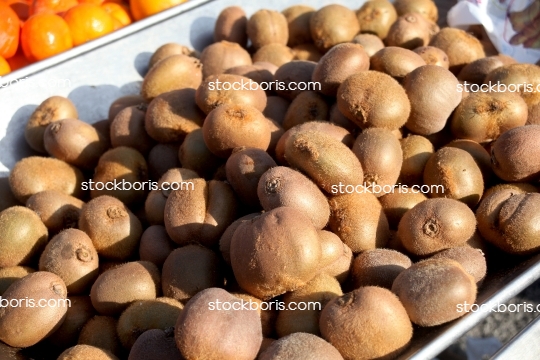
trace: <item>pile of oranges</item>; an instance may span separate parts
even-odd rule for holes
[[[34,62],[42,60],[92,40],[128,25],[133,21],[139,20],[184,2],[187,0],[0,0],[0,76],[4,75]]]

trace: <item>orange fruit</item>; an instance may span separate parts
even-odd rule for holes
[[[20,32],[20,21],[17,15],[10,6],[2,2],[0,5],[0,55],[5,59],[14,56],[18,48]]]
[[[68,25],[61,17],[55,14],[45,13],[41,13],[30,17],[23,25],[21,36],[21,42],[25,56],[31,61],[38,61],[52,56],[72,48],[73,44]]]
[[[8,63],[4,58],[0,56],[0,76],[3,76],[11,72],[11,69]]]
[[[140,20],[147,17],[165,10],[185,2],[188,0],[155,0],[157,1],[149,0],[130,0],[130,5],[132,12],[132,14],[135,20]]]
[[[11,8],[17,15],[20,20],[25,21],[29,16],[29,12],[30,4],[25,0],[0,0],[0,2],[2,2],[11,7]]]
[[[103,9],[99,5],[89,4],[80,4],[67,11],[64,18],[68,25],[70,30],[74,45],[77,46],[100,37],[114,31],[114,23],[112,17]]]
[[[7,60],[8,63],[11,69],[11,71],[14,71],[24,67],[32,63],[26,58],[26,57],[23,52],[21,48],[20,48],[14,56],[8,59]]]
[[[31,0],[30,15],[33,15],[41,13],[50,13],[57,14],[61,16],[67,11],[71,8],[78,5],[77,0]]]
[[[85,3],[88,4],[100,5],[103,4],[104,0],[79,0],[78,2],[81,4]]]
[[[129,9],[125,6],[120,5],[116,3],[110,3],[108,2],[101,5],[101,6],[107,13],[121,24],[121,27],[126,26],[132,23],[131,17],[129,13]]]

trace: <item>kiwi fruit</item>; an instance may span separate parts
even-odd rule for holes
[[[523,99],[518,94],[510,92],[492,92],[488,93],[480,92],[473,92],[467,98],[463,99],[454,112],[451,119],[451,126],[452,132],[456,138],[467,139],[473,140],[477,142],[488,142],[496,139],[503,133],[513,128],[525,125],[527,120],[528,112],[527,105]]]
[[[414,70],[422,66],[426,65],[425,61],[417,54],[410,50],[394,46],[388,46],[375,53],[370,59],[371,69],[385,73],[393,77],[398,81],[402,81],[405,76]]]
[[[164,330],[156,329],[147,330],[138,337],[131,349],[129,355],[128,360],[160,360],[164,359],[177,360],[182,360],[184,359],[176,346],[174,335],[174,328],[172,327]]]
[[[396,80],[389,75],[376,71],[369,70],[357,73],[349,77],[339,86],[337,94],[337,102],[339,110],[350,120],[363,129],[371,127],[379,127],[394,130],[400,128],[406,123],[411,111],[411,105],[405,91]],[[392,93],[392,98],[387,95]]]
[[[288,26],[288,33],[289,33],[287,45],[291,47],[312,42],[310,28],[310,21],[312,16],[315,12],[315,9],[309,6],[303,5],[294,5],[285,9],[281,12],[286,18]]]
[[[448,57],[444,51],[436,47],[430,46],[422,46],[412,50],[423,58],[427,65],[433,65],[440,66],[446,69],[449,69],[449,61]]]
[[[25,266],[10,266],[8,267],[4,267],[0,268],[0,296],[2,296],[9,286],[16,281],[22,278],[31,273],[35,272],[35,270],[29,267]]]
[[[278,68],[277,66],[271,63],[265,62],[256,62],[251,65],[242,65],[229,68],[223,73],[228,74],[238,75],[246,77],[261,85],[263,83],[272,82],[273,80],[274,74]],[[265,89],[266,93],[270,93],[270,91]]]
[[[433,22],[437,22],[438,18],[438,10],[437,6],[434,1],[430,0],[397,0],[393,3],[399,17],[409,13],[417,13],[422,15],[428,20]]]
[[[405,255],[397,251],[386,249],[371,249],[363,252],[356,256],[352,263],[351,274],[352,283],[355,289],[367,286],[377,286],[382,288],[391,289],[393,283],[396,277],[403,271],[412,265],[411,260]]]
[[[277,70],[272,80],[278,81],[284,87],[278,87],[274,90],[277,94],[291,101],[304,91],[304,89],[299,89],[297,84],[303,83],[310,84],[315,68],[316,70],[317,63],[310,61],[293,60],[295,61],[290,61],[280,66]],[[288,89],[295,87],[295,90]],[[268,107],[268,101],[267,103],[267,109]]]
[[[162,285],[163,295],[185,303],[199,292],[205,289],[215,287],[223,287],[224,283],[224,279],[221,262],[218,256],[213,251],[201,246],[192,244],[173,250],[164,262],[162,270]]]
[[[254,13],[249,19],[247,23],[247,34],[254,48],[259,49],[266,45],[273,44],[277,44],[286,45],[289,37],[288,26],[288,22],[284,15],[276,11],[263,9]]]
[[[178,143],[170,143],[168,144],[156,144],[150,151],[148,155],[147,160],[149,175],[149,179],[158,179],[171,169],[178,168],[181,166],[178,158],[178,154],[180,146]]]
[[[89,289],[98,275],[98,255],[92,243],[92,240],[83,231],[76,229],[66,229],[55,236],[51,239],[43,251],[39,261],[39,270],[53,273],[59,276],[64,282],[70,294],[83,294]]]
[[[387,218],[391,229],[397,229],[399,223],[404,214],[422,201],[427,200],[427,197],[421,192],[417,190],[408,189],[405,191],[397,191],[385,194],[379,198],[380,203]]]
[[[285,130],[287,130],[293,127],[307,122],[328,120],[329,106],[324,97],[316,91],[303,91],[297,96],[293,100],[287,110],[282,125]]]
[[[3,300],[11,304],[18,302],[18,306],[13,305],[0,308],[0,340],[10,346],[25,348],[36,344],[58,329],[64,320],[67,310],[67,289],[61,278],[50,272],[39,271],[30,274],[12,284],[3,294]],[[43,307],[37,306],[40,301],[57,304],[54,306],[47,306]],[[34,304],[33,307],[27,304]]]
[[[421,14],[415,13],[408,13],[398,18],[391,26],[388,31],[385,41],[388,46],[397,46],[412,50],[419,47],[427,46],[432,38],[440,29],[435,23],[425,19]]]
[[[288,108],[290,104],[290,102],[280,96],[268,96],[267,100],[267,104],[263,112],[264,116],[269,119],[272,120],[280,125],[282,125]]]
[[[444,250],[430,257],[433,259],[445,258],[457,261],[466,271],[469,275],[473,277],[478,286],[486,276],[487,268],[486,260],[484,254],[481,250],[470,247],[463,246]]]
[[[17,200],[24,203],[33,195],[39,192],[47,190],[56,190],[68,195],[80,198],[84,192],[82,188],[84,177],[81,171],[75,167],[61,160],[50,158],[35,156],[31,156],[18,161],[10,172],[9,183],[12,191]]]
[[[400,273],[393,283],[392,290],[399,298],[412,322],[423,327],[437,326],[465,315],[466,311],[460,311],[460,306],[466,303],[475,304],[477,288],[474,279],[457,261],[445,258],[426,260],[416,263]]]
[[[58,358],[58,360],[81,360],[85,359],[106,360],[119,360],[115,355],[108,351],[100,348],[88,345],[76,345],[76,346],[69,348],[62,352]]]
[[[10,207],[14,206],[23,205],[15,197],[11,189],[9,181],[9,175],[4,177],[0,177],[0,212]]]
[[[403,153],[399,141],[391,131],[383,128],[367,128],[357,137],[352,149],[353,153],[357,156],[362,166],[364,173],[364,183],[368,185],[380,185],[384,191],[380,193],[374,192],[377,197],[381,196],[385,193],[393,192],[396,183],[399,176],[403,160]]]
[[[45,247],[48,240],[48,230],[35,212],[27,208],[20,206],[14,206],[0,212],[0,268],[4,268],[22,265],[28,265],[33,264],[36,259]]]
[[[458,200],[443,198],[429,199],[421,202],[405,213],[399,222],[397,234],[406,250],[415,255],[422,256],[428,256],[442,250],[462,245],[474,235],[476,227],[476,219],[474,214],[468,206]]]
[[[328,222],[330,214],[330,209],[326,197],[312,181],[301,173],[290,168],[280,166],[276,166],[266,171],[260,178],[257,189],[258,199],[264,210],[267,211],[283,206],[291,207],[300,211],[309,218],[312,224],[318,229],[323,229]]]
[[[150,261],[160,268],[161,268],[166,259],[175,248],[174,244],[167,234],[164,225],[151,225],[142,234],[139,246],[139,256],[142,261]]]
[[[320,92],[328,96],[336,96],[340,84],[351,75],[363,71],[367,71],[370,66],[369,57],[363,46],[359,44],[349,43],[337,44],[324,55],[317,64],[313,72],[312,81],[320,83]]]
[[[361,45],[364,49],[369,58],[370,57],[377,52],[385,47],[385,45],[381,39],[377,35],[366,33],[362,33],[364,34],[359,34],[354,37],[351,42],[357,44]]]
[[[204,79],[211,75],[216,75],[221,74],[226,70],[235,66],[248,65],[252,65],[252,60],[250,55],[242,46],[235,42],[231,42],[223,40],[212,44],[205,48],[201,54],[200,59],[202,66],[202,75]]]
[[[535,91],[540,84],[540,69],[537,65],[523,63],[525,64],[510,64],[501,66],[489,72],[484,80],[484,84],[492,85],[493,84],[497,84],[497,90],[501,92],[505,90],[518,93],[522,96],[529,107],[532,111],[532,106],[538,104],[540,97],[539,93]]]
[[[324,53],[334,46],[338,44],[351,41],[360,31],[360,26],[356,14],[348,8],[338,4],[332,4],[323,7],[317,11],[311,16],[310,23],[310,29],[312,38],[314,43],[320,51]]]
[[[287,310],[279,311],[276,321],[276,332],[280,338],[297,332],[306,333],[310,333],[316,335],[320,335],[319,326],[319,317],[322,310],[329,301],[339,296],[343,295],[339,282],[333,277],[325,273],[320,273],[304,286],[297,290],[284,294],[282,300]],[[298,304],[304,302],[312,306],[305,309],[293,308]]]
[[[259,86],[255,89],[250,88],[252,81],[248,78],[243,76],[230,74],[221,74],[219,75],[212,75],[205,79],[197,89],[196,94],[196,102],[200,109],[207,115],[213,110],[219,106],[224,105],[236,105],[241,106],[246,105],[254,107],[259,111],[263,111],[266,106],[266,94]],[[240,89],[243,84],[247,84],[248,89]]]
[[[278,67],[282,66],[284,64],[293,60],[295,55],[292,49],[280,43],[270,43],[272,44],[267,44],[259,48],[253,56],[253,62],[268,62]]]
[[[358,126],[353,122],[343,115],[339,110],[336,102],[330,107],[329,122],[348,131],[353,134],[357,134],[360,130]]]
[[[41,153],[47,153],[44,144],[44,135],[46,127],[51,123],[60,120],[69,118],[74,119],[78,119],[78,114],[74,104],[67,98],[59,96],[52,96],[41,103],[34,111],[30,117],[26,125],[24,135],[27,143],[32,149]]]
[[[381,247],[385,247],[389,239],[390,234],[388,221],[380,203],[374,195],[366,191],[362,192],[356,192],[337,195],[331,198],[329,202],[331,213],[329,224],[329,229],[341,238],[342,241],[356,254],[362,251]]]
[[[199,58],[200,54],[197,51],[180,44],[174,43],[166,43],[158,48],[152,55],[150,59],[148,68],[152,68],[156,64],[162,60],[171,56],[176,55],[184,55],[189,56],[195,58]]]
[[[314,360],[318,359],[337,360],[343,360],[343,358],[337,349],[320,337],[312,334],[300,332],[296,332],[281,338],[279,340],[271,342],[269,346],[259,355],[258,359],[263,360]]]
[[[236,43],[243,47],[247,46],[247,24],[248,20],[245,12],[240,6],[230,6],[223,9],[218,16],[214,29],[213,37],[215,42],[228,41],[226,42]]]
[[[321,246],[317,230],[312,224],[309,218],[298,210],[288,207],[280,207],[266,212],[259,216],[241,223],[234,233],[230,248],[231,262],[235,277],[242,289],[263,300],[271,298],[289,291],[295,290],[303,286],[315,276],[321,256]]]
[[[129,205],[143,201],[147,192],[148,178],[148,168],[147,163],[143,155],[138,151],[129,147],[121,146],[109,150],[102,155],[95,170],[93,179],[94,185],[90,190],[91,198],[96,198],[100,196],[111,196],[116,198]],[[114,184],[127,184],[115,189]]]
[[[78,222],[80,212],[84,202],[74,197],[67,195],[56,190],[46,190],[33,195],[26,201],[26,206],[38,214],[43,223],[48,229],[50,233],[54,234],[64,229],[76,227]]]
[[[127,95],[121,97],[117,99],[110,105],[108,115],[108,121],[113,121],[117,114],[124,109],[128,107],[135,106],[139,106],[145,103],[144,98],[140,95]],[[106,134],[102,132],[104,136]]]
[[[175,338],[177,347],[185,358],[192,359],[250,360],[256,357],[263,339],[261,322],[257,310],[233,310],[232,305],[240,300],[221,288],[211,288],[202,291],[190,300],[186,305],[178,318],[175,328]],[[218,302],[223,306],[221,311],[214,311],[208,306],[213,304],[215,308]],[[214,341],[217,337],[221,341]]]
[[[204,115],[195,102],[195,89],[186,88],[184,89],[175,90],[157,96],[149,105],[145,115],[144,127],[151,138],[161,143],[181,142],[190,132],[201,127],[204,121]]]
[[[467,82],[471,84],[476,84],[480,85],[483,84],[485,79],[490,72],[502,66],[512,64],[517,62],[509,56],[500,54],[500,55],[490,56],[476,60],[470,63],[463,68],[458,75],[458,79],[461,81]]]
[[[496,175],[505,181],[516,182],[534,181],[540,179],[540,166],[537,160],[540,155],[540,147],[537,140],[540,135],[540,125],[528,125],[511,129],[503,133],[494,143],[491,149],[491,156],[492,168]]]
[[[165,297],[161,297],[154,300],[137,301],[130,305],[121,315],[118,321],[117,330],[119,338],[124,348],[131,349],[133,345],[141,334],[150,329],[159,329],[164,330],[174,326],[178,317],[183,309],[183,305],[179,302],[173,299]]]
[[[390,28],[397,18],[397,13],[391,2],[387,0],[371,0],[364,3],[356,13],[360,27],[360,33],[366,33],[373,34],[384,40],[386,38]]]
[[[322,253],[320,262],[322,268],[321,273],[325,273],[336,278],[338,282],[343,283],[347,280],[351,266],[353,255],[351,250],[348,246],[344,244],[338,236],[332,232],[324,230],[320,230],[319,233],[321,244]]]
[[[248,220],[252,219],[260,215],[262,213],[252,213],[239,218],[229,225],[225,231],[222,235],[219,242],[219,246],[220,252],[224,261],[229,265],[231,265],[230,250],[233,235],[236,230],[241,223]]]
[[[63,349],[76,345],[78,340],[79,335],[82,328],[87,321],[95,315],[95,311],[93,307],[89,296],[85,295],[79,296],[70,296],[68,297],[70,304],[65,315],[65,319],[60,327],[51,335],[47,338],[47,342],[58,348]]]
[[[272,304],[268,305],[261,300],[252,295],[248,294],[244,292],[232,292],[232,295],[241,300],[244,305],[255,308],[259,314],[261,320],[262,330],[263,336],[273,336],[275,331],[275,324],[278,313],[277,305],[276,308],[272,308]]]
[[[128,262],[106,271],[99,276],[92,286],[90,294],[93,306],[101,314],[111,316],[119,315],[123,311],[133,302],[139,300],[152,300],[159,296],[161,287],[160,272],[155,264],[147,261],[135,261],[133,262]]]
[[[493,171],[491,167],[491,160],[490,155],[486,149],[480,144],[472,140],[463,139],[459,139],[453,141],[445,146],[458,148],[467,151],[471,155],[478,166],[482,174],[484,181],[484,186],[491,183],[495,182],[495,176]]]
[[[145,128],[146,107],[140,106],[132,106],[126,108],[119,112],[110,125],[110,139],[112,147],[130,147],[146,155],[154,145],[154,141],[148,134]]]
[[[178,156],[183,168],[195,171],[201,177],[208,178],[212,176],[220,165],[222,165],[223,160],[219,157],[213,154],[208,148],[204,141],[203,128],[194,130],[187,135],[179,149]]]
[[[355,290],[340,297],[333,299],[323,310],[320,317],[320,328],[323,338],[330,342],[341,354],[346,359],[361,359],[394,358],[407,346],[413,336],[413,329],[406,310],[398,298],[387,289],[371,286],[367,286]]]
[[[105,137],[92,126],[80,120],[67,118],[59,120],[49,124],[45,129],[43,136],[44,146],[47,152],[52,156],[80,168],[87,169],[91,169],[95,167],[101,155],[107,150],[108,142]]]
[[[92,240],[94,247],[100,256],[114,260],[126,260],[132,256],[137,250],[142,232],[142,225],[138,218],[118,199],[108,196],[100,196],[90,201],[84,205],[81,211],[79,221],[79,229],[85,232]]]
[[[477,38],[463,30],[455,28],[446,27],[442,29],[433,36],[428,45],[439,48],[447,54],[449,61],[449,68],[451,72],[457,75],[466,65],[486,56],[482,45]]]
[[[82,328],[80,332],[78,342],[79,346],[90,346],[99,348],[116,355],[117,356],[123,355],[123,349],[118,336],[117,331],[118,320],[116,318],[108,316],[96,315],[87,321]]]
[[[431,135],[443,130],[452,112],[461,102],[462,96],[458,89],[458,80],[450,71],[435,65],[426,65],[418,68],[409,73],[403,80],[403,86],[410,101],[411,107],[410,115],[405,125],[411,132],[420,135]]]
[[[319,49],[312,43],[307,43],[305,44],[301,44],[293,47],[292,50],[295,55],[295,60],[302,60],[318,62],[323,55]]]
[[[198,59],[186,55],[180,54],[167,57],[155,64],[146,75],[141,86],[141,94],[147,103],[159,95],[174,90],[188,88],[196,88],[200,85],[203,78],[202,65]]]

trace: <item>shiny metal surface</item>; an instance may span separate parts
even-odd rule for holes
[[[492,357],[491,360],[512,360],[516,359],[523,360],[537,360],[540,356],[540,316],[539,316],[518,334]]]

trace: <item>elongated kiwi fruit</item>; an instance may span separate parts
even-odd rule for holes
[[[444,250],[432,256],[431,259],[446,258],[457,261],[466,270],[468,274],[472,276],[477,284],[478,286],[486,276],[487,268],[486,260],[484,254],[481,250],[466,246],[458,247]]]
[[[65,229],[77,227],[80,214],[84,202],[72,196],[70,196],[56,190],[47,190],[35,194],[30,197],[26,203],[26,206],[38,214],[44,224],[49,230],[53,234]]]
[[[359,288],[365,286],[376,286],[391,289],[393,283],[396,277],[404,270],[410,267],[412,264],[411,260],[405,255],[397,251],[386,249],[372,249],[360,253],[353,261],[351,271],[352,277],[352,281],[354,288]]]
[[[229,6],[221,11],[216,21],[214,29],[214,41],[218,42],[223,40],[236,43],[243,47],[247,45],[247,20],[246,14],[242,8],[238,6]]]
[[[119,356],[123,355],[123,349],[117,334],[117,328],[118,320],[115,318],[110,316],[96,315],[86,322],[80,331],[78,342],[79,346],[89,346],[99,348],[116,355]]]
[[[346,7],[338,4],[332,4],[323,7],[314,13],[310,20],[310,28],[313,41],[320,51],[325,52],[337,44],[351,41],[359,32],[360,26],[357,18],[354,12]]]
[[[426,163],[434,152],[434,146],[427,138],[419,135],[410,135],[400,140],[403,153],[403,161],[400,174],[399,181],[408,185],[412,186],[423,182],[423,174]]]

